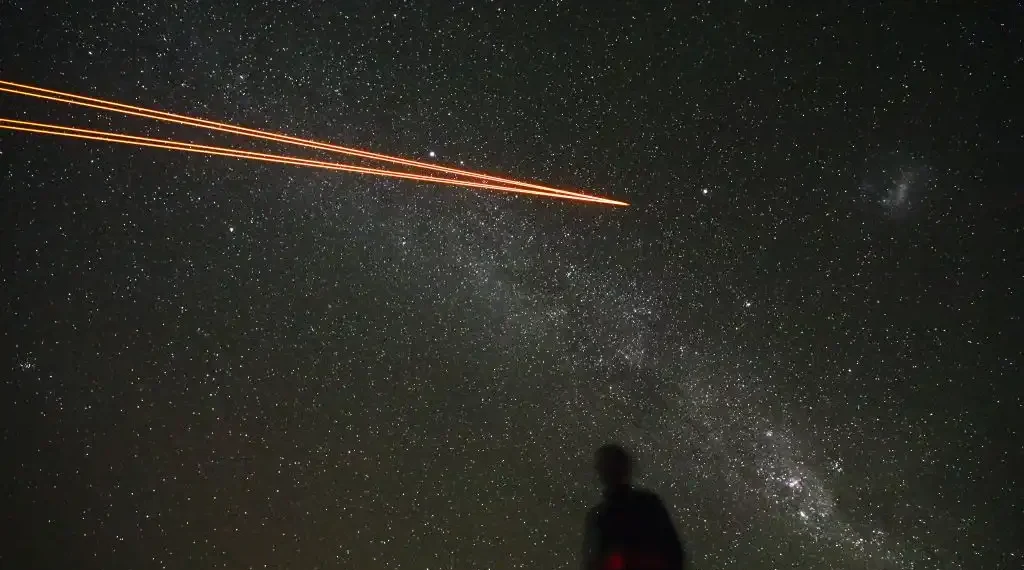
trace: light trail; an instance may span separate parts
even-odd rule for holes
[[[180,151],[219,156],[226,156],[267,162],[319,168],[426,182],[438,183],[484,190],[490,190],[585,202],[604,203],[601,198],[586,196],[573,196],[529,189],[497,185],[486,183],[444,178],[405,172],[320,161],[295,157],[174,141],[34,122],[0,118],[0,129],[40,134],[46,134],[88,140],[110,142],[146,147]]]
[[[0,80],[0,92],[26,96],[109,111],[202,128],[334,152],[418,168],[496,182],[508,186],[516,186],[558,194],[596,199],[592,201],[618,206],[629,206],[626,202],[496,176],[388,155],[306,139],[213,121],[90,97],[32,86],[8,81]]]

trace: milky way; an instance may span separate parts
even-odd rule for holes
[[[121,3],[73,11],[10,1],[0,6],[2,79],[45,85],[362,148],[621,197],[628,209],[433,190],[413,182],[354,178],[347,174],[4,133],[0,138],[5,315],[6,495],[13,546],[0,552],[5,567],[102,568],[562,568],[575,566],[584,514],[598,498],[589,455],[601,442],[622,441],[639,457],[639,483],[662,494],[687,542],[694,568],[972,569],[1021,567],[1020,279],[1019,110],[1004,103],[1024,99],[1008,72],[1020,62],[1010,14],[958,14],[924,6],[780,11],[749,3],[736,7],[547,3],[530,10],[501,4],[329,3],[260,5]],[[171,138],[177,132],[75,110],[2,99],[4,117]]]

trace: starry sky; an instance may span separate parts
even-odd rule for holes
[[[533,569],[575,567],[584,514],[599,496],[589,460],[595,445],[619,440],[639,455],[639,482],[663,495],[699,569],[1015,569],[1024,565],[1021,314],[1024,124],[1024,49],[1019,2],[981,8],[924,2],[782,9],[757,2],[194,2],[45,3],[0,1],[0,78],[593,192],[632,202],[624,209],[502,195],[286,166],[5,132],[0,133],[0,278],[3,284],[4,525],[13,542],[0,557],[33,568]],[[2,95],[0,116],[226,144],[237,138]]]

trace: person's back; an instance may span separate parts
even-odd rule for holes
[[[659,497],[650,491],[634,488],[629,484],[631,466],[628,454],[619,446],[605,445],[596,454],[598,472],[604,487],[604,499],[588,513],[584,535],[583,570],[681,570],[684,565],[684,549],[668,513]]]

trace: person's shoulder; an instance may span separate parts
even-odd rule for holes
[[[662,500],[658,494],[651,490],[644,488],[633,488],[633,498],[638,501],[653,504],[662,504]]]
[[[587,512],[585,519],[585,525],[588,527],[595,528],[600,526],[600,521],[605,517],[606,507],[604,501],[603,501],[591,507]]]

